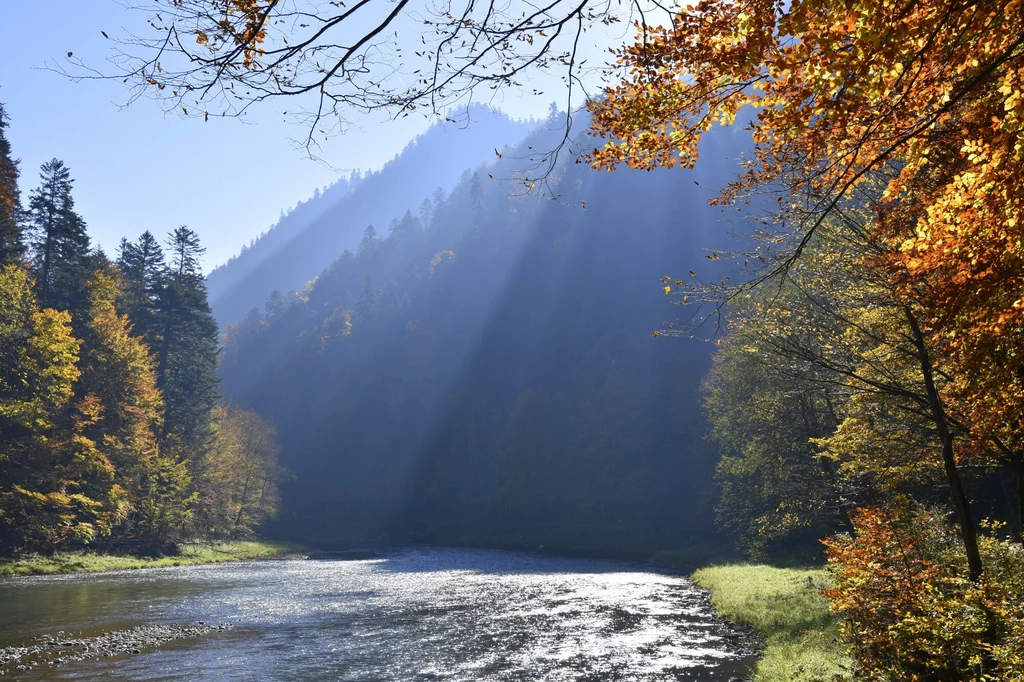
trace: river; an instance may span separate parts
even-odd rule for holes
[[[3,680],[201,680],[404,681],[408,680],[583,681],[727,680],[747,678],[755,653],[749,636],[713,617],[705,594],[682,577],[628,562],[567,558],[489,550],[410,548],[336,558],[278,560],[63,576],[0,579],[0,648],[7,653]]]

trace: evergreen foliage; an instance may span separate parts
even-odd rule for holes
[[[90,244],[84,221],[74,210],[74,202],[71,192],[73,184],[69,170],[63,162],[55,158],[41,165],[40,185],[29,194],[29,244],[36,285],[41,303],[65,310],[82,310],[86,304],[86,283],[88,279]]]
[[[187,451],[190,458],[200,458],[208,446],[211,435],[210,415],[218,400],[217,358],[219,346],[219,332],[207,302],[205,285],[199,265],[199,259],[204,251],[195,232],[183,226],[176,229],[167,242],[169,258],[157,303],[160,332],[158,385],[163,392],[166,405],[162,437]]]
[[[152,343],[159,338],[157,303],[161,294],[165,275],[165,266],[163,252],[155,236],[146,230],[134,244],[125,239],[121,241],[117,263],[125,280],[125,284],[119,305],[128,315],[135,333],[144,336]]]

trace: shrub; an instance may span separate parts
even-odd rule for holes
[[[854,534],[837,536],[825,542],[835,585],[824,592],[834,613],[842,617],[841,632],[859,666],[858,679],[885,681],[947,681],[1024,680],[1024,575],[1024,554],[1017,545],[994,537],[1000,529],[989,524],[989,535],[981,540],[986,572],[978,583],[971,582],[957,533],[936,513],[920,509],[872,507],[859,509],[853,516]]]

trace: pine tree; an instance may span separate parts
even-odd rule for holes
[[[201,244],[197,233],[183,225],[176,229],[167,241],[169,261],[167,268],[169,278],[186,288],[194,288],[202,285],[203,279],[199,260],[206,250]]]
[[[195,232],[183,226],[176,229],[167,242],[169,258],[158,304],[158,322],[161,332],[158,382],[165,399],[164,436],[197,456],[203,451],[209,436],[210,414],[218,399],[217,359],[219,350],[219,331],[210,309],[199,260],[205,250]]]
[[[397,236],[400,238],[414,233],[422,229],[422,225],[417,218],[410,210],[407,210],[400,220],[396,218],[392,222],[389,228],[389,235]]]
[[[287,308],[287,303],[283,294],[278,290],[274,290],[268,297],[264,306],[264,316],[267,322],[273,322],[286,312]]]
[[[364,284],[364,288],[359,300],[356,305],[356,312],[360,321],[369,322],[375,319],[379,311],[379,297],[377,292],[372,283],[371,277],[367,273]]]
[[[364,234],[359,246],[358,253],[361,255],[365,253],[372,253],[376,248],[379,243],[376,231],[372,224],[365,229]]]
[[[89,276],[89,241],[84,220],[75,212],[71,193],[73,182],[68,168],[59,159],[53,159],[41,166],[40,186],[31,192],[29,201],[31,242],[33,271],[41,303],[74,312],[87,306],[86,284]]]
[[[158,240],[147,230],[139,238],[138,242],[134,244],[123,238],[119,250],[118,264],[126,283],[119,302],[121,310],[128,315],[136,335],[143,336],[153,347],[157,346],[159,331],[157,323],[157,302],[164,284],[165,270],[164,256]]]
[[[11,146],[5,135],[5,130],[8,126],[8,119],[2,103],[0,103],[0,266],[21,263],[25,250],[23,242],[20,217],[21,209],[18,181],[19,175],[18,161],[11,157]]]

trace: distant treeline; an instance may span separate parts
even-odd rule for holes
[[[210,310],[198,260],[204,250],[195,233],[182,225],[166,238],[166,251],[148,230],[135,242],[122,240],[116,262],[91,245],[84,219],[75,211],[70,170],[57,158],[42,165],[39,184],[23,208],[18,187],[19,171],[4,133],[8,123],[0,105],[0,556],[88,545],[150,553],[174,552],[178,540],[200,537],[226,538],[246,535],[279,509],[277,485],[281,475],[274,427],[253,413],[219,402],[217,367],[219,348],[218,329]]]

